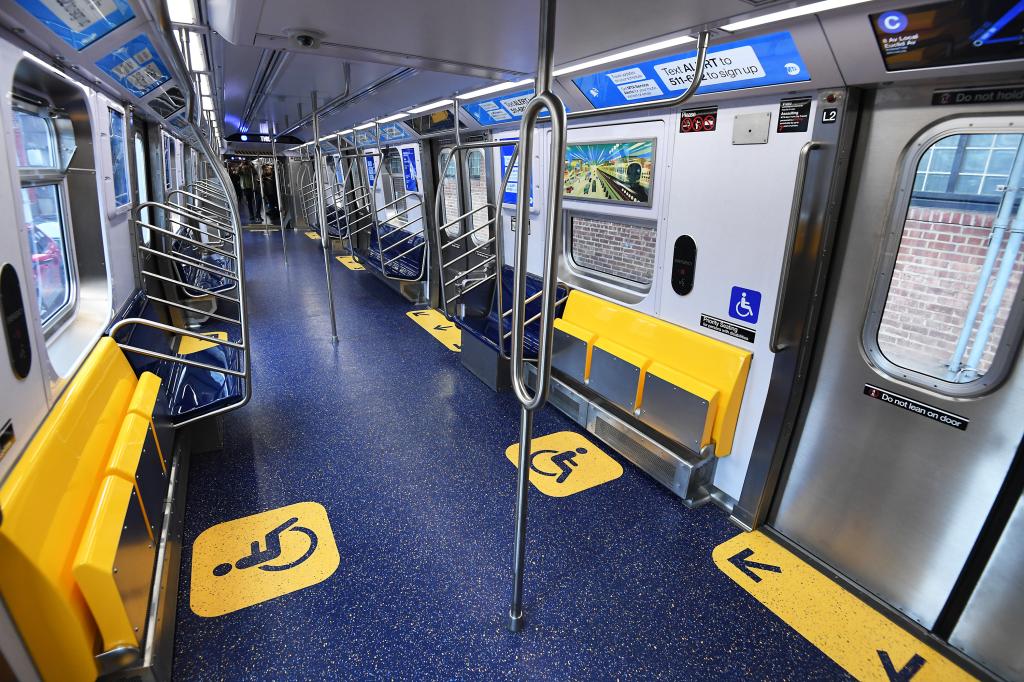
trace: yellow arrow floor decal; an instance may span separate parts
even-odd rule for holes
[[[452,351],[461,352],[461,330],[452,322],[446,319],[443,314],[432,308],[409,311],[407,315],[432,336]]]
[[[320,236],[317,232],[313,231],[306,231],[305,234],[309,239],[314,240],[320,240]]]
[[[220,345],[212,341],[206,341],[194,337],[182,336],[178,350],[179,355],[189,355]],[[228,336],[227,332],[221,331],[215,331],[211,332],[204,332],[203,335],[222,340],[227,340]]]
[[[857,679],[865,681],[888,681],[970,680],[975,679],[930,647],[764,534],[757,531],[738,535],[715,548],[711,555],[717,567],[790,626]]]
[[[354,271],[361,271],[366,269],[359,263],[351,256],[338,256],[335,258],[347,268]]]

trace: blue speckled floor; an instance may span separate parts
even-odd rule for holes
[[[340,339],[332,346],[326,307],[323,262],[319,244],[298,233],[289,234],[289,267],[284,267],[277,234],[245,235],[255,394],[249,405],[224,417],[225,450],[193,458],[189,482],[174,664],[174,679],[570,679],[799,680],[845,678],[843,671],[716,569],[710,557],[712,548],[737,532],[716,507],[692,510],[626,461],[622,478],[568,498],[548,498],[531,489],[526,592],[527,630],[515,636],[504,629],[509,597],[515,470],[502,453],[517,437],[519,407],[510,393],[496,395],[461,366],[458,358],[404,316],[411,306],[368,272],[353,272],[333,262]],[[341,556],[340,568],[323,583],[228,615],[206,619],[189,609],[191,545],[200,532],[218,523],[301,501],[317,501],[327,508]],[[576,427],[550,407],[536,416],[535,436]]]

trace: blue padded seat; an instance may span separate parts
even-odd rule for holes
[[[499,317],[497,295],[496,290],[492,295],[490,310],[486,316],[469,316],[456,319],[457,324],[465,331],[470,333],[483,342],[497,349],[498,341]],[[536,359],[539,347],[539,333],[540,325],[538,321],[526,326],[524,332],[524,354],[526,358]],[[513,267],[506,265],[502,268],[501,284],[502,288],[502,302],[506,311],[511,310],[513,297]],[[526,283],[526,299],[541,290],[542,278],[528,273]],[[525,317],[528,320],[541,311],[541,297],[527,304]],[[500,326],[504,334],[508,334],[512,327],[512,315],[507,315]],[[511,353],[511,336],[505,342],[504,348],[506,353]],[[562,299],[565,295],[565,287],[559,286],[558,297]],[[556,308],[556,315],[560,314],[564,303]]]
[[[241,399],[244,389],[243,378],[236,376],[130,352],[125,353],[137,375],[149,370],[161,377],[161,399],[157,403],[174,424],[210,412]],[[130,345],[167,354],[173,354],[170,344],[171,335],[156,329],[142,325],[132,325],[119,331],[114,340]],[[187,356],[190,360],[237,370],[242,368],[242,351],[217,344]],[[114,321],[134,317],[160,322],[157,310],[142,291],[137,291]],[[240,331],[236,324],[220,323],[222,329],[228,331],[228,341],[240,342]]]
[[[175,262],[178,277],[183,283],[182,289],[187,297],[196,298],[207,295],[203,291],[189,288],[189,285],[219,293],[234,288],[236,283],[228,277],[210,272],[193,266]],[[218,253],[211,252],[198,246],[185,241],[176,239],[172,242],[171,251],[179,255],[201,261],[208,265],[228,270],[233,270],[233,259]]]
[[[346,236],[347,231],[346,226],[346,221],[343,209],[336,206],[327,206],[325,210],[329,236],[340,239]]]
[[[423,276],[423,246],[405,254],[393,262],[387,265],[385,275],[410,280],[420,280]],[[400,228],[396,228],[383,234],[381,241],[384,245],[385,251],[385,260],[389,260],[416,246],[424,243],[422,233],[408,239],[410,233]],[[368,265],[377,271],[381,273],[381,264],[380,247],[377,237],[376,231],[371,228],[367,256],[362,265]]]

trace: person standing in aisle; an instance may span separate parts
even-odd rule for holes
[[[279,219],[279,207],[277,204],[274,170],[272,164],[263,164],[261,171],[261,186],[268,218]]]
[[[237,163],[229,163],[228,168],[229,176],[236,195],[236,200],[240,206],[241,205],[243,198],[240,182],[239,173],[239,167]]]
[[[249,216],[249,223],[261,222],[262,216],[257,212],[255,192],[256,181],[257,179],[256,172],[251,162],[247,160],[241,164],[239,171],[239,178],[242,191],[244,195]]]

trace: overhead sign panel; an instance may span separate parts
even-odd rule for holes
[[[134,18],[134,14],[129,4],[124,0],[16,0],[20,5],[59,37],[77,50],[81,50]]]
[[[810,81],[811,74],[802,59],[790,32],[781,32],[709,48],[702,82],[698,90],[700,94],[736,90],[754,87]],[[629,103],[650,101],[677,96],[689,86],[696,70],[696,50],[685,53],[579,77],[572,80],[595,108],[605,108]]]
[[[137,97],[142,97],[170,80],[169,70],[161,59],[149,38],[145,34],[141,34],[95,63],[124,88]]]
[[[534,95],[534,89],[528,89],[507,94],[503,94],[491,99],[479,101],[464,105],[464,109],[474,117],[478,123],[485,126],[496,125],[517,121],[521,119],[527,105]],[[545,118],[548,113],[544,112],[540,115]]]
[[[1024,58],[1024,0],[955,0],[869,15],[872,27],[887,70],[893,71]]]

